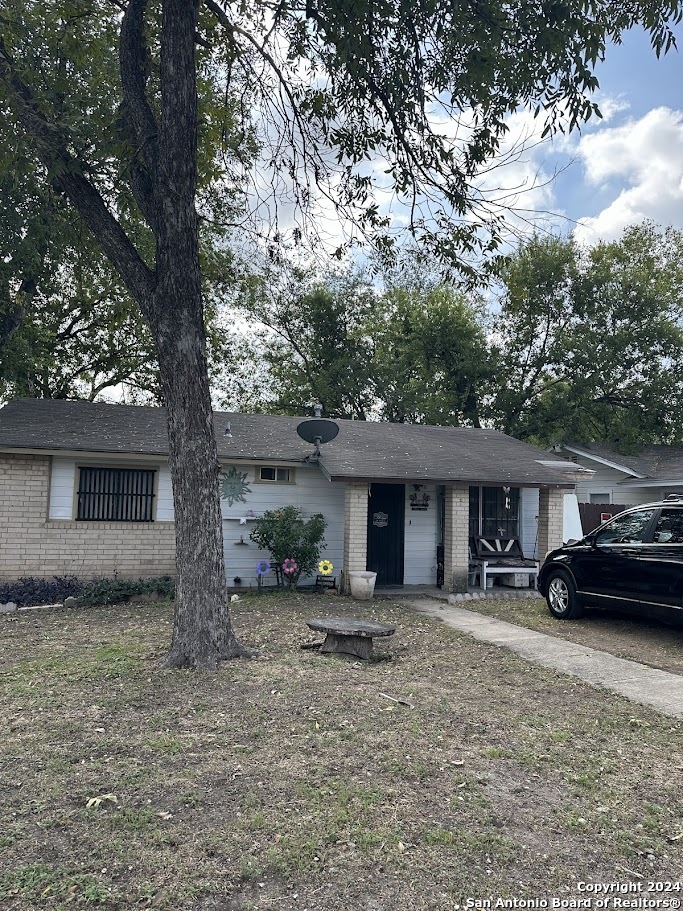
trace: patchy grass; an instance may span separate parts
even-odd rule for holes
[[[132,907],[192,911],[245,911],[256,908],[397,911],[450,911],[468,898],[576,896],[578,881],[676,880],[683,866],[682,725],[645,708],[528,663],[509,652],[473,640],[392,602],[375,603],[366,611],[344,599],[309,595],[245,597],[233,613],[244,642],[261,650],[261,658],[225,664],[215,676],[159,669],[171,628],[169,604],[78,610],[37,617],[2,618],[0,658],[0,806],[0,906],[15,910],[91,907],[120,911]],[[382,646],[392,660],[363,664],[323,657],[299,646],[312,638],[303,621],[322,613],[365,615],[397,623],[399,632]],[[500,604],[514,623],[517,601]],[[386,698],[409,701],[412,709]]]
[[[559,621],[551,615],[544,600],[534,599],[490,600],[484,599],[471,603],[471,609],[483,614],[500,619],[582,645],[605,651],[618,657],[634,660],[652,667],[683,675],[683,622],[672,616],[671,625],[657,620],[623,613],[589,608],[581,619],[570,621]],[[470,608],[470,604],[463,604],[462,607]]]

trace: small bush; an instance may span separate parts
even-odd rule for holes
[[[288,558],[297,562],[298,570],[294,575],[284,575],[289,587],[295,587],[300,576],[307,576],[311,574],[318,563],[321,548],[324,543],[324,537],[326,522],[322,514],[315,514],[307,521],[303,520],[302,510],[293,506],[286,506],[273,511],[268,511],[254,522],[254,528],[249,537],[262,548],[269,551],[274,562],[281,564]]]
[[[23,577],[16,581],[0,584],[0,603],[14,602],[19,606],[31,606],[61,602],[67,597],[79,595],[84,585],[82,581],[73,576],[45,578]]]
[[[171,577],[165,576],[152,579],[139,580],[121,579],[111,579],[103,578],[84,583],[78,599],[82,604],[93,605],[104,605],[124,602],[135,596],[150,594],[155,594],[163,598],[173,598],[175,594],[175,582]]]
[[[68,597],[77,597],[80,603],[86,605],[103,605],[126,601],[135,595],[156,594],[160,597],[172,599],[175,595],[175,582],[171,577],[167,576],[143,580],[133,580],[113,578],[107,578],[85,581],[73,576],[67,577],[40,578],[24,577],[14,582],[0,584],[0,603],[14,602],[19,606],[31,606],[63,602]]]

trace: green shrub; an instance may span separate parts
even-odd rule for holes
[[[320,557],[320,550],[323,545],[326,522],[322,514],[315,514],[308,521],[304,520],[301,509],[293,506],[286,506],[266,513],[255,521],[250,538],[263,549],[269,551],[273,562],[281,564],[288,558],[294,560],[298,566],[296,573],[284,576],[290,587],[296,587],[299,577],[312,575]]]
[[[124,602],[135,596],[150,594],[155,594],[160,597],[172,599],[175,594],[175,584],[173,579],[168,576],[151,579],[142,579],[136,580],[113,578],[102,578],[85,583],[79,595],[79,602],[88,605],[104,605]]]
[[[130,597],[148,594],[156,594],[162,598],[172,599],[175,595],[175,583],[172,577],[167,576],[143,580],[134,580],[114,578],[103,578],[85,581],[73,576],[55,578],[37,578],[27,577],[0,585],[0,603],[13,602],[20,606],[33,606],[62,602],[68,597],[77,597],[80,604],[87,605],[104,605],[127,601]]]
[[[77,596],[82,589],[84,583],[73,576],[59,577],[55,576],[51,578],[43,578],[23,577],[16,581],[0,584],[0,603],[13,602],[20,606],[31,606],[61,602],[70,596]]]

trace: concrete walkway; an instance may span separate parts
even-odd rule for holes
[[[634,701],[654,708],[667,715],[683,719],[683,676],[651,668],[633,661],[618,658],[607,653],[560,639],[452,605],[444,606],[430,599],[417,599],[408,603],[417,611],[439,620],[482,641],[506,647],[523,657],[551,669],[581,678],[593,685],[600,686]]]

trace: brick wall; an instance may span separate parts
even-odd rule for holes
[[[469,486],[447,486],[445,490],[444,564],[444,586],[446,591],[457,592],[468,592],[468,579],[469,557],[468,546],[469,524]]]
[[[561,546],[563,542],[564,518],[564,491],[560,489],[541,489],[539,494],[538,545],[539,560],[543,561],[547,552]]]
[[[48,520],[50,456],[0,454],[0,579],[11,580],[24,576],[46,577],[69,574],[84,578],[117,575],[123,578],[151,577],[175,574],[175,529],[173,523],[80,522],[63,520]]]
[[[344,523],[344,588],[347,592],[349,588],[349,573],[355,571],[367,571],[367,526],[368,504],[368,482],[362,483],[347,483],[345,490]]]

